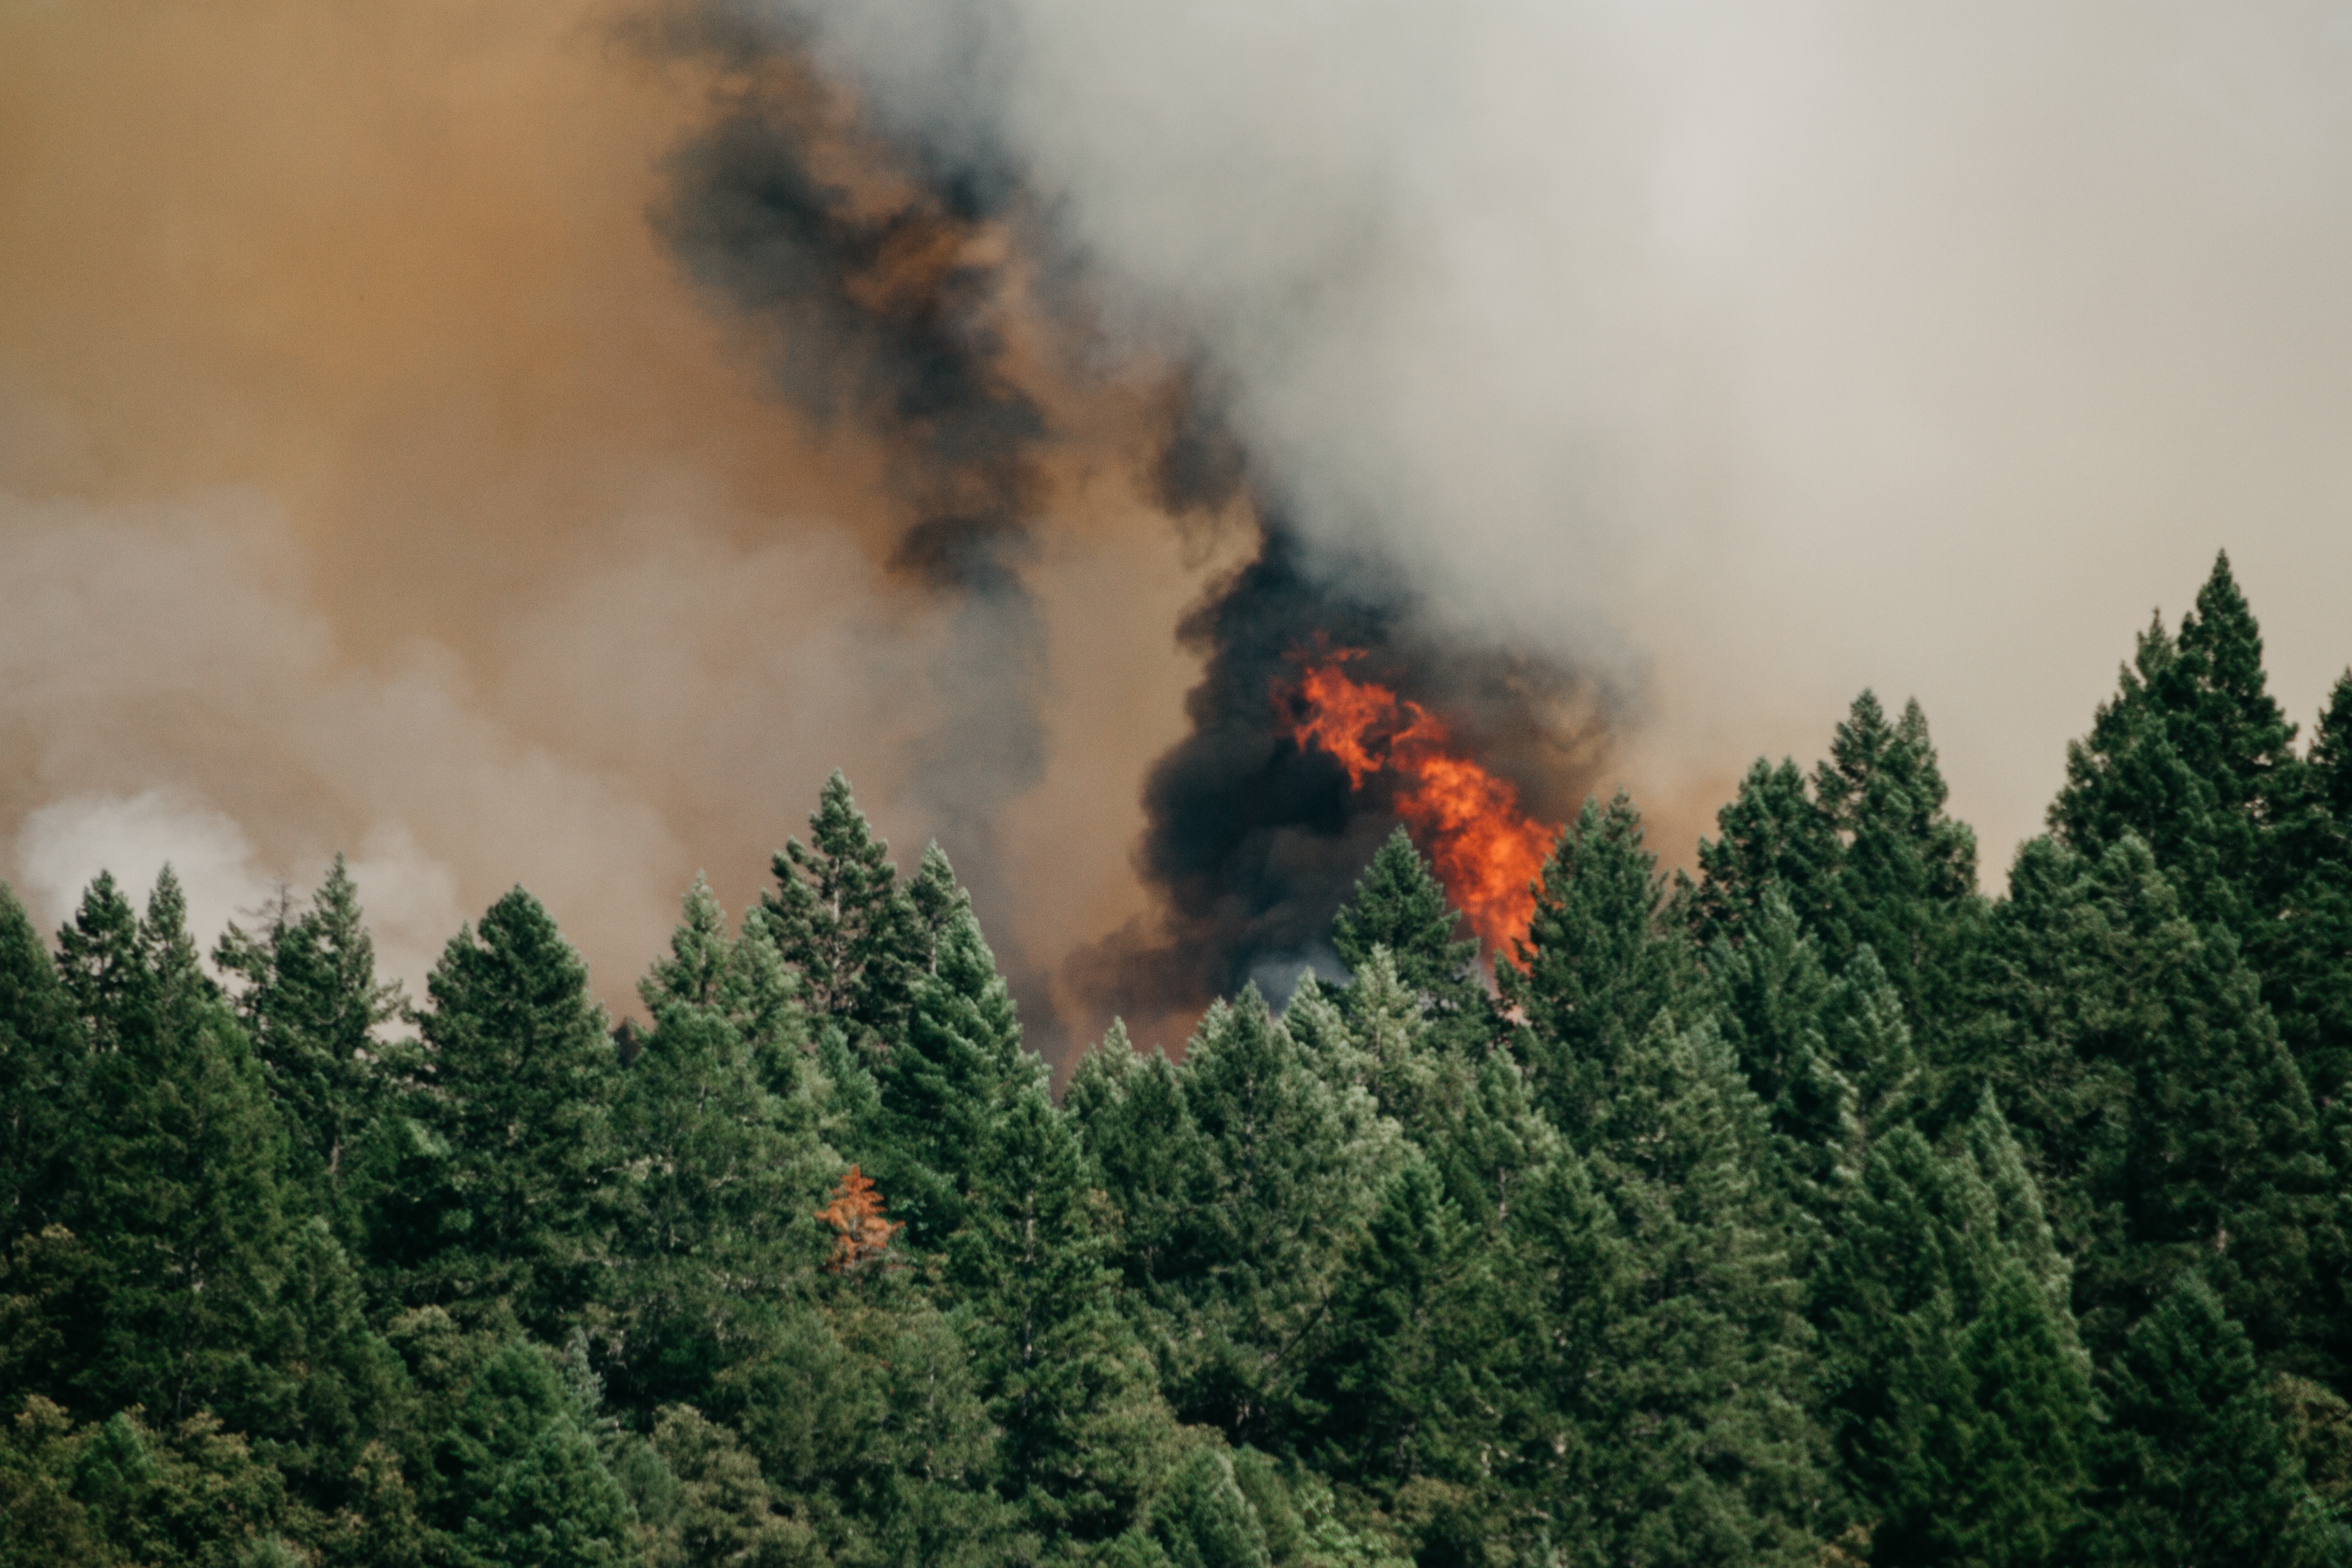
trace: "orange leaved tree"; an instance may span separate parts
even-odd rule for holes
[[[830,1204],[816,1214],[836,1231],[835,1248],[826,1267],[833,1272],[847,1272],[886,1254],[891,1237],[900,1225],[886,1216],[884,1201],[872,1182],[854,1164],[834,1191]]]

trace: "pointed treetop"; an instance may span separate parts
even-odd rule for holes
[[[929,957],[914,903],[898,883],[885,841],[874,836],[842,772],[834,771],[810,819],[811,843],[792,839],[772,859],[777,889],[761,900],[768,931],[784,962],[799,973],[803,999],[814,1017],[841,1019],[856,1043],[892,1042],[904,1028],[917,974]]]
[[[2338,825],[2352,828],[2352,669],[2348,669],[2334,685],[2315,732],[2309,760],[2314,775],[2315,793]]]
[[[938,944],[950,925],[971,909],[970,892],[959,884],[947,855],[935,840],[927,845],[917,871],[907,889],[919,923],[925,970],[937,973]]]
[[[706,1006],[716,1005],[732,948],[724,910],[710,889],[704,874],[698,871],[681,900],[681,920],[672,935],[670,954],[657,960],[638,986],[640,995],[651,1012],[670,1002]]]
[[[1468,1021],[1483,1017],[1484,989],[1473,972],[1479,948],[1475,938],[1456,939],[1460,917],[1449,904],[1444,888],[1402,826],[1386,840],[1357,883],[1352,900],[1333,918],[1332,946],[1351,973],[1361,973],[1375,948],[1388,949],[1398,977],[1431,1015]]]
[[[1745,925],[1759,912],[1769,889],[1778,887],[1798,918],[1810,929],[1820,929],[1833,901],[1832,884],[1843,853],[1831,814],[1814,798],[1807,777],[1790,758],[1774,766],[1759,758],[1744,779],[1735,798],[1717,814],[1718,837],[1700,840],[1696,850],[1702,877],[1691,906],[1694,936],[1705,947],[1720,938],[1740,942]]]

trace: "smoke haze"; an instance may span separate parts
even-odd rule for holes
[[[383,949],[412,984],[454,926],[518,879],[545,899],[621,1005],[698,866],[740,908],[838,763],[905,863],[936,833],[969,875],[1041,1040],[1143,999],[1175,958],[1168,1006],[1266,953],[1301,953],[1360,848],[1348,826],[1238,844],[1191,895],[1181,855],[1234,826],[1233,778],[1297,765],[1296,826],[1320,821],[1310,758],[1278,762],[1254,693],[1282,637],[1325,621],[1391,650],[1558,818],[1584,789],[1629,784],[1677,858],[1754,754],[1815,756],[1855,689],[1920,698],[1991,870],[2037,816],[2151,605],[2176,614],[2223,545],[2263,621],[2281,700],[2305,721],[2345,658],[2352,489],[2352,26],[2334,6],[1994,3],[1941,14],[1856,4],[1100,5],[1076,0],[919,0],[660,10],[589,1],[350,8],[247,0],[212,8],[0,5],[0,857],[37,912],[54,921],[99,863],[141,889],[171,857],[205,927],[350,851]],[[1277,576],[1303,606],[1243,636]],[[1279,860],[1265,899],[1228,897]]]

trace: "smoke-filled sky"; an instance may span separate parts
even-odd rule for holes
[[[2305,721],[2352,652],[2352,22],[2340,6],[2160,4],[1333,4],[1327,0],[866,0],[697,12],[607,0],[148,5],[0,1],[0,870],[51,921],[100,863],[141,887],[171,858],[206,930],[347,849],[389,958],[414,984],[455,926],[518,879],[545,898],[620,1005],[698,867],[740,908],[836,764],[906,860],[934,833],[965,869],[1034,1016],[1100,1026],[1066,960],[1156,906],[1135,867],[1146,774],[1182,736],[1205,649],[1178,646],[1177,622],[1276,516],[1320,583],[1406,584],[1422,644],[1530,655],[1607,691],[1605,747],[1579,753],[1573,786],[1632,786],[1676,859],[1755,754],[1813,756],[1856,689],[1920,698],[1995,879],[2152,607],[2175,615],[2224,546],[2264,622],[2279,695]],[[1177,402],[1244,458],[1248,495],[1171,518],[1164,439]]]

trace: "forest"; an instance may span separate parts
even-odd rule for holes
[[[1919,710],[1858,698],[1813,768],[1757,761],[1685,874],[1663,871],[1631,799],[1591,800],[1549,848],[1526,938],[1488,963],[1402,829],[1373,858],[1328,933],[1347,977],[1215,1002],[1175,1059],[1109,1030],[1054,1095],[949,859],[934,845],[902,876],[836,772],[758,904],[732,921],[698,879],[639,991],[647,1022],[612,1023],[548,911],[518,887],[451,939],[419,999],[378,977],[357,889],[343,869],[204,948],[168,872],[140,908],[104,875],[52,937],[0,886],[0,1564],[232,1568],[1102,1564],[1107,1568],[1394,1568],[1421,1565],[2305,1564],[2352,1560],[2352,673],[2304,739],[2268,691],[2258,625],[2222,558],[2173,627],[2155,622],[2066,758],[2065,784],[1990,897]]]

